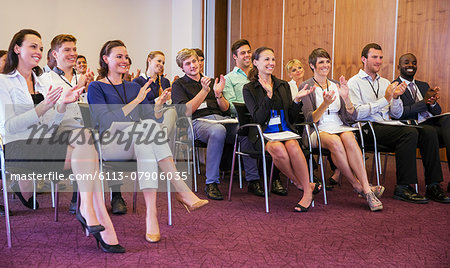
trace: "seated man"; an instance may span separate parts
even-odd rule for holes
[[[377,74],[381,68],[383,56],[381,47],[377,44],[372,43],[365,46],[361,54],[361,59],[363,63],[363,69],[348,81],[350,92],[351,101],[355,104],[358,115],[357,120],[367,120],[375,122],[374,127],[378,144],[391,148],[395,152],[396,164],[397,185],[394,192],[394,198],[400,200],[419,204],[428,203],[428,199],[415,192],[410,184],[417,184],[416,151],[416,147],[419,146],[425,170],[425,181],[427,185],[427,196],[431,199],[439,202],[450,203],[450,198],[446,196],[440,185],[443,180],[442,171],[439,164],[439,146],[437,138],[417,132],[417,128],[387,125],[383,123],[390,120],[389,115],[393,118],[400,118],[403,113],[403,103],[399,97],[403,94],[406,88],[406,82],[390,84],[388,80],[381,77]],[[362,132],[366,135],[365,140],[370,140],[367,130]]]
[[[211,81],[211,79],[200,74],[199,61],[195,50],[191,49],[183,49],[177,53],[176,62],[185,74],[185,75],[174,82],[172,86],[172,102],[175,104],[186,104],[185,116],[192,116],[194,132],[195,138],[207,144],[206,163],[206,193],[208,198],[216,200],[222,200],[223,196],[218,187],[219,179],[219,167],[225,142],[233,144],[238,125],[236,124],[223,124],[211,123],[199,120],[200,118],[214,120],[219,120],[230,114],[229,110],[230,106],[229,102],[224,98],[222,93],[225,85],[225,78],[221,75],[220,80]],[[244,160],[246,175],[251,173],[251,166]],[[257,173],[256,162],[254,162],[253,171]]]
[[[445,145],[447,155],[447,159],[450,159],[450,115],[445,115],[441,117],[426,120],[430,117],[441,114],[442,110],[441,107],[437,101],[439,98],[439,87],[431,88],[428,83],[420,81],[414,79],[417,69],[417,60],[414,54],[410,53],[402,55],[399,59],[398,70],[400,71],[400,75],[395,81],[400,83],[405,82],[408,86],[404,94],[400,96],[403,103],[403,113],[400,119],[409,120],[418,120],[419,124],[422,128],[418,131],[423,135],[430,135],[435,139],[437,136],[441,144]],[[432,186],[429,190],[427,187],[427,193],[435,190]],[[427,196],[432,200],[433,195]]]

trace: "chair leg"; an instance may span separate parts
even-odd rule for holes
[[[167,189],[168,207],[168,225],[171,226],[172,226],[172,211],[171,194],[171,185],[170,180],[166,180],[167,182]]]
[[[55,183],[51,182],[52,186],[54,184],[55,193],[54,194],[54,218],[55,222],[58,222],[59,210],[58,211],[59,202],[59,198],[58,183]]]
[[[327,202],[326,187],[324,187],[325,185],[325,181],[324,166],[322,158],[321,160],[322,162],[320,164],[321,173],[322,181],[322,187],[323,185],[322,189],[324,198],[324,203],[325,205],[329,204]]]
[[[235,164],[236,156],[236,145],[234,148],[232,163],[230,178],[229,186],[228,197],[228,201],[231,201],[231,195],[233,180]]]
[[[383,168],[383,178],[382,182],[383,180],[383,185],[385,184],[386,174],[387,162],[389,154],[387,153],[386,152],[385,156]],[[381,161],[380,162],[381,164]]]
[[[4,159],[4,155],[3,152],[0,152],[1,160],[1,176],[3,189],[3,194],[5,213],[5,220],[6,228],[7,242],[8,248],[12,248],[11,229],[10,221],[9,208],[8,197],[6,176],[4,167],[5,167]]]
[[[272,160],[270,175],[269,188],[269,195],[270,195],[272,184],[273,174],[273,170],[274,164]]]
[[[194,191],[196,192],[198,191],[197,186],[197,174],[196,157],[196,151],[195,147],[192,147],[192,161],[193,167],[194,183]]]
[[[37,191],[36,193],[37,189],[36,180],[33,180],[33,210],[36,210],[36,205],[37,199],[36,201],[37,195]]]
[[[133,213],[136,213],[137,201],[137,177],[134,181],[133,194]]]
[[[51,195],[52,203],[52,207],[55,208],[55,186],[54,188],[55,184],[52,182],[54,181],[50,181],[51,187]]]

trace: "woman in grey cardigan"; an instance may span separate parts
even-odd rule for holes
[[[332,159],[336,166],[352,185],[355,191],[366,198],[371,211],[383,210],[383,206],[379,198],[384,190],[383,186],[371,187],[368,182],[367,173],[361,156],[362,154],[353,133],[354,128],[351,128],[349,122],[356,119],[356,110],[351,102],[348,94],[349,90],[345,79],[342,75],[339,82],[328,79],[327,76],[331,68],[331,62],[329,54],[323,48],[319,48],[312,51],[309,57],[309,64],[314,73],[313,78],[309,79],[299,86],[301,88],[306,84],[315,88],[315,92],[306,96],[302,99],[303,105],[302,110],[307,121],[317,123],[322,147],[330,151]],[[316,133],[310,135],[315,145],[317,141]]]

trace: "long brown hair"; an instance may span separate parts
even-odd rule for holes
[[[264,47],[260,47],[253,52],[252,57],[252,64],[254,60],[259,60],[259,57],[262,52],[268,50],[273,52],[274,54],[274,50],[271,48],[263,46]],[[249,73],[248,78],[251,82],[255,82],[258,81],[258,76],[259,72],[256,66],[253,66]]]
[[[100,52],[100,56],[99,63],[100,67],[98,70],[99,76],[97,80],[98,80],[107,76],[108,72],[108,65],[103,59],[103,55],[109,56],[111,52],[111,50],[115,47],[126,47],[124,43],[120,40],[110,40],[112,41],[107,41],[102,47]]]
[[[31,34],[29,35],[34,35],[40,38],[41,40],[41,36],[37,31],[30,29],[22,29],[14,35],[11,41],[8,49],[6,62],[5,65],[3,72],[4,74],[8,74],[11,73],[16,70],[19,62],[19,58],[15,51],[14,52],[15,45],[22,46],[24,40],[26,35]],[[41,70],[39,66],[33,67],[33,71],[38,75],[42,74],[42,68]]]

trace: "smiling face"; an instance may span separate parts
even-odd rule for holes
[[[411,54],[407,54],[400,57],[398,68],[402,77],[410,81],[412,81],[417,70],[417,60],[415,56]]]
[[[42,57],[43,48],[42,41],[38,36],[30,34],[25,35],[25,36],[21,46],[15,45],[14,50],[15,53],[18,54],[19,64],[23,66],[28,69],[32,69],[38,65]]]
[[[75,66],[77,73],[84,74],[86,73],[87,69],[87,63],[85,58],[84,58],[81,57],[76,60],[76,66]]]
[[[380,71],[382,63],[383,55],[383,54],[382,50],[378,50],[373,48],[370,48],[367,55],[367,58],[363,56],[361,59],[364,64],[364,70],[367,74],[371,75],[375,75],[376,74]]]
[[[111,49],[110,53],[108,56],[104,55],[103,59],[108,66],[108,73],[116,73],[123,74],[127,73],[127,72],[129,68],[129,62],[128,58],[129,58],[126,47],[120,46]]]
[[[237,55],[234,55],[233,53],[233,57],[236,62],[236,66],[241,69],[246,69],[250,67],[252,63],[251,62],[252,53],[250,47],[247,45],[242,45],[244,46],[239,47],[236,52]]]
[[[315,66],[311,65],[312,70],[313,68],[314,74],[316,74],[325,77],[327,77],[329,72],[331,68],[331,60],[327,58],[322,57],[318,57],[316,62]]]
[[[254,60],[253,61],[253,65],[257,68],[259,73],[265,75],[270,75],[273,73],[275,66],[276,66],[274,53],[270,50],[264,50],[259,54],[259,58]]]
[[[183,61],[182,69],[185,74],[192,79],[198,75],[199,73],[200,68],[199,67],[199,60],[198,62],[197,56],[192,56]]]
[[[165,56],[161,55],[162,54],[158,54],[152,59],[150,58],[148,59],[149,63],[149,68],[156,74],[158,74],[163,73],[164,69],[165,60]]]
[[[63,70],[71,69],[71,68],[75,67],[76,63],[77,55],[78,57],[77,48],[75,42],[69,41],[67,42],[63,42],[59,48],[54,50],[53,50],[52,54],[54,57],[57,63],[57,67]]]
[[[304,74],[304,70],[302,66],[299,64],[294,64],[291,68],[288,74],[290,78],[294,80],[295,81],[302,81],[303,79]]]

